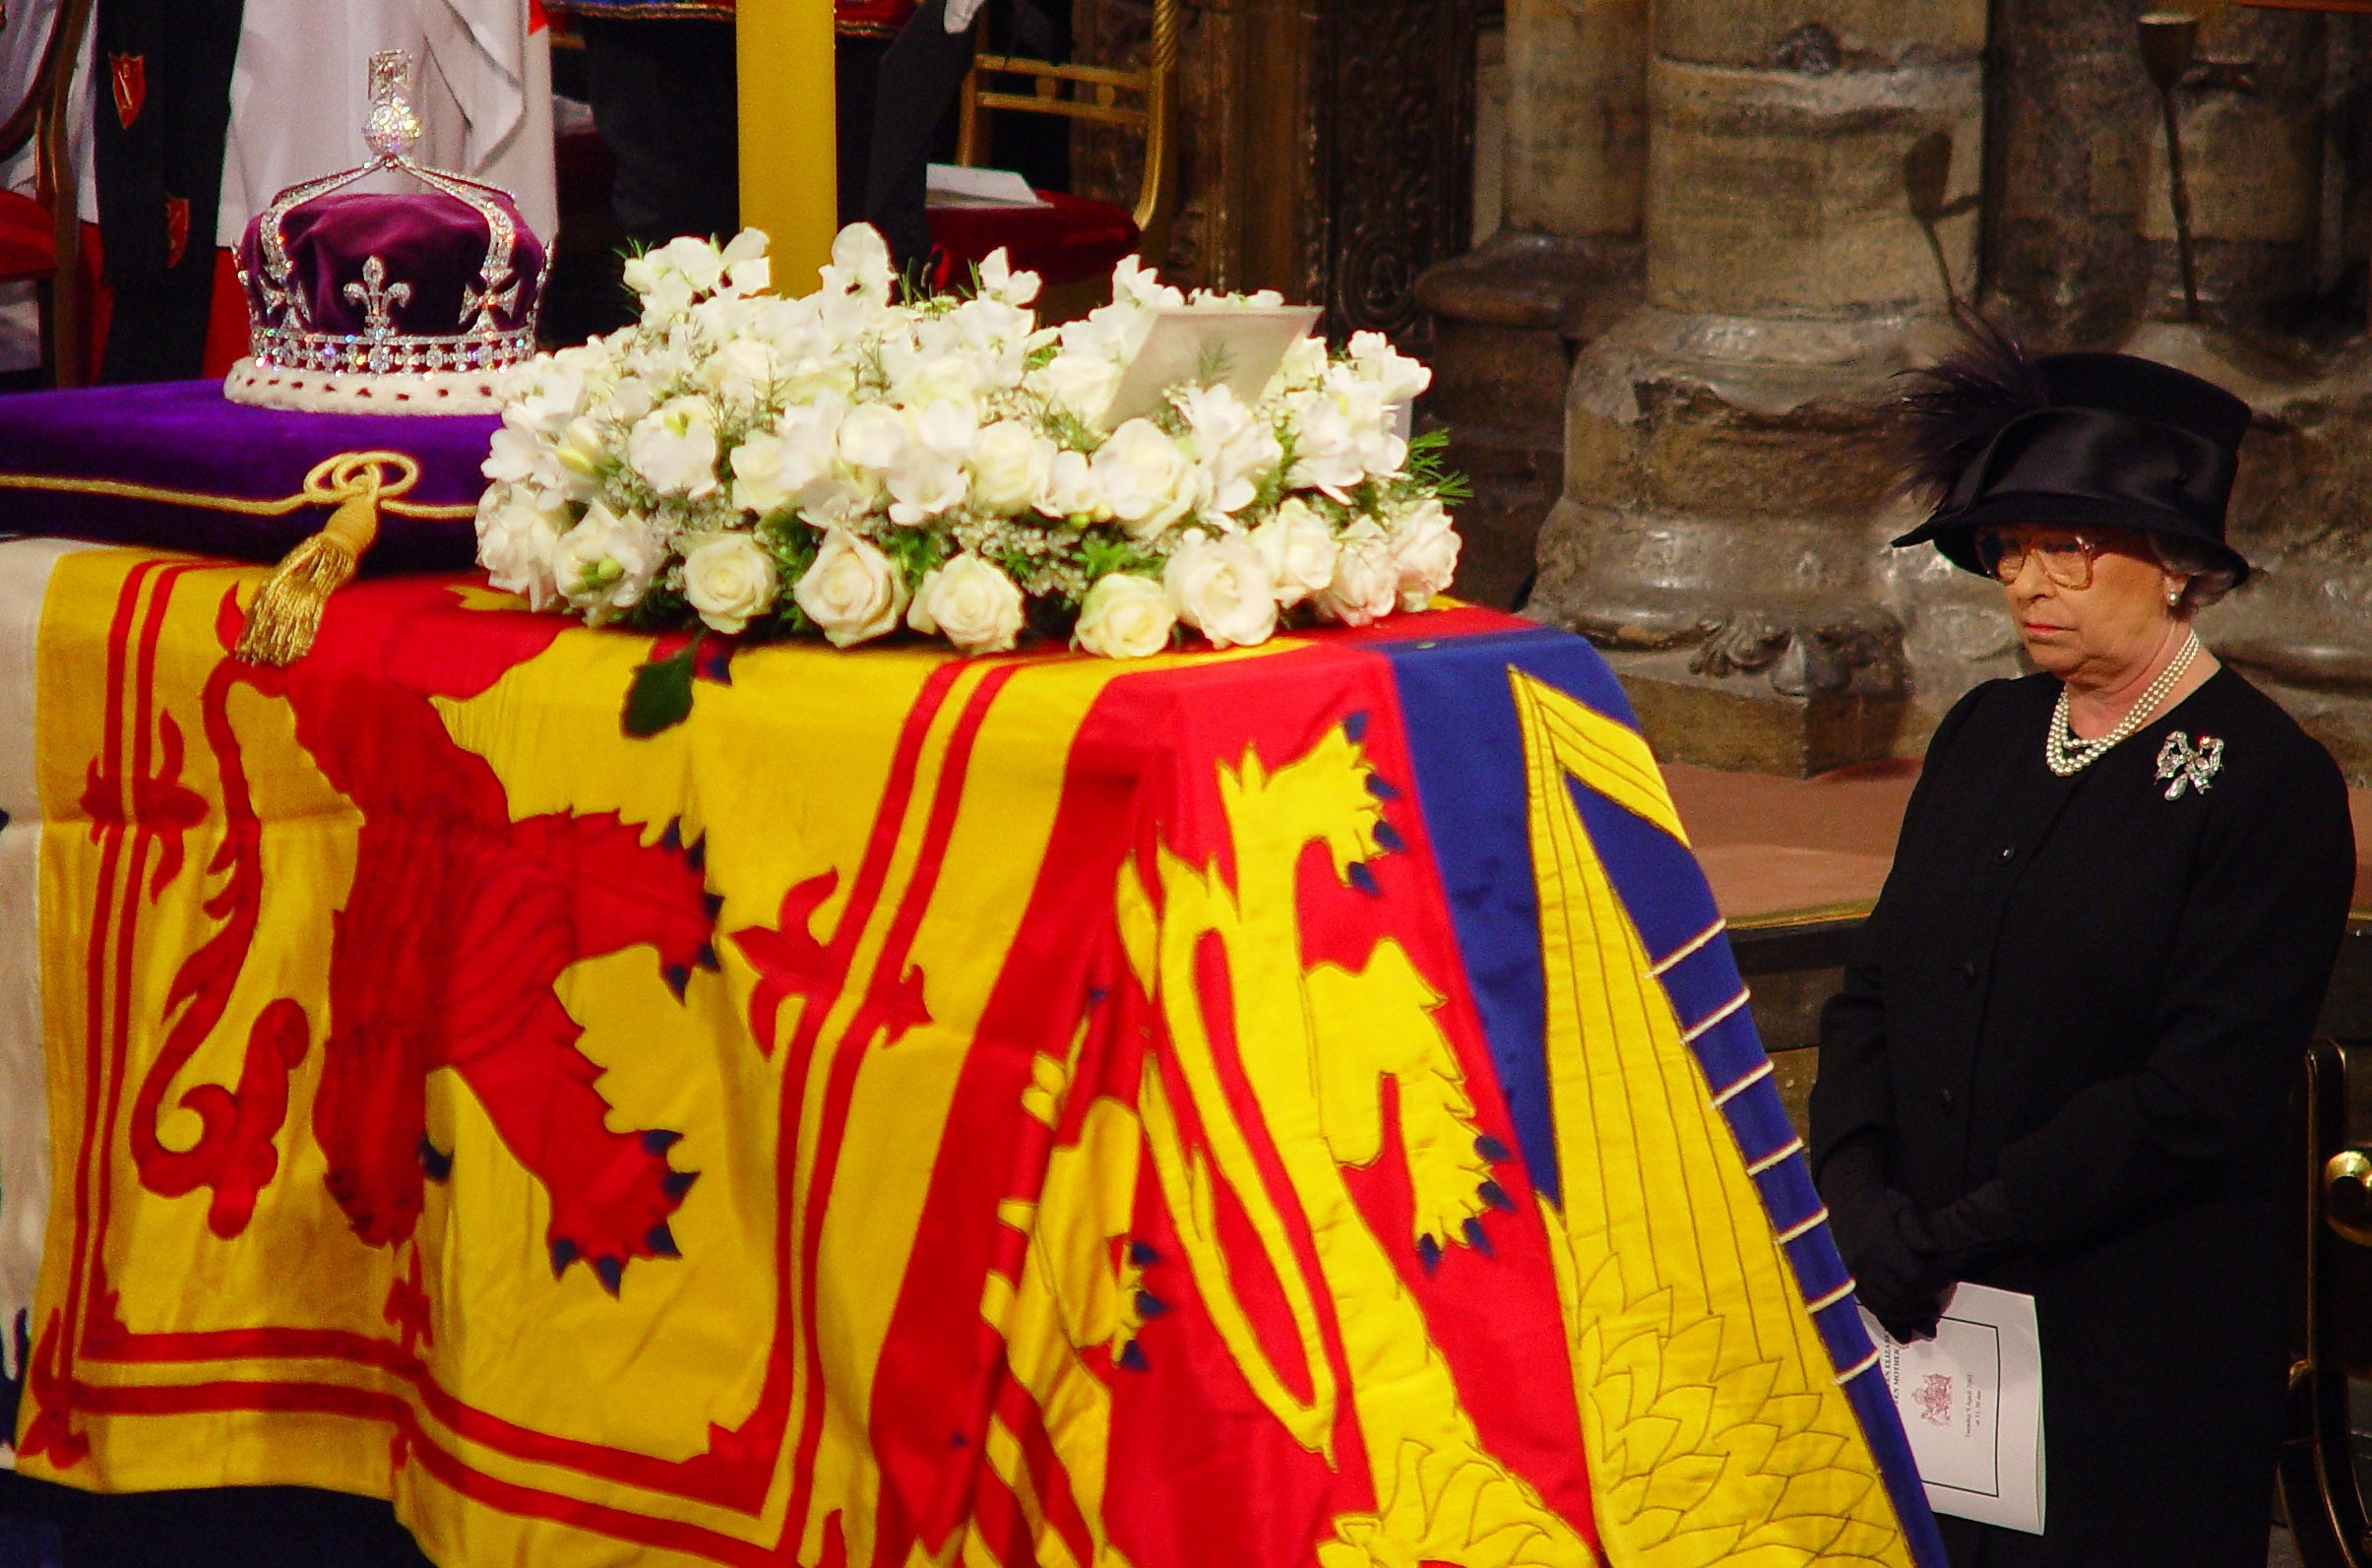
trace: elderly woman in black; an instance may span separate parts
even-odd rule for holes
[[[1813,1167],[1862,1302],[1900,1339],[1928,1336],[1954,1284],[1969,1280],[2034,1295],[2043,1356],[2047,1530],[2039,1537],[1943,1519],[1954,1567],[2264,1564],[2284,1371],[2280,1159],[2285,1100],[2344,926],[2354,861],[2345,788],[2332,759],[2278,708],[2200,647],[2192,616],[2248,573],[2222,530],[2247,406],[2207,382],[2154,362],[2105,353],[2028,358],[1980,324],[1966,346],[1913,383],[1909,478],[1942,502],[1900,545],[1932,542],[1957,565],[1997,578],[2035,674],[1976,687],[1934,734],[1884,892],[1822,1021],[1819,1078],[1811,1098]]]

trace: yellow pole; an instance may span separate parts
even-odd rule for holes
[[[739,114],[739,180],[742,222],[769,232],[776,289],[787,294],[804,293],[816,285],[816,269],[828,261],[837,221],[833,0],[739,0],[736,19]]]

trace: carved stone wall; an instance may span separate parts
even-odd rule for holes
[[[1381,330],[1405,337],[1420,325],[1413,284],[1427,265],[1464,249],[1470,220],[1473,56],[1470,0],[1186,0],[1181,40],[1179,203],[1164,271],[1180,282],[1237,288],[1271,287],[1327,306],[1330,331]],[[1151,31],[1146,0],[1078,0],[1074,15],[1078,58],[1114,63],[1141,58]],[[1085,129],[1074,141],[1074,187],[1109,199],[1134,198],[1139,144],[1135,138]]]

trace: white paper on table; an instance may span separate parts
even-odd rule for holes
[[[1019,172],[997,168],[934,163],[926,164],[926,205],[934,207],[976,207],[1033,209],[1049,207]]]
[[[1979,1286],[1958,1286],[1931,1340],[1905,1345],[1894,1341],[1865,1310],[1861,1314],[1875,1345],[1932,1510],[2035,1535],[2044,1529],[2045,1474],[2039,1343],[2033,1297]]]

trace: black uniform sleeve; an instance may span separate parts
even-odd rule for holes
[[[2326,754],[2300,737],[2296,762],[2256,793],[2222,830],[2205,834],[2155,1021],[2155,1045],[2140,1070],[2097,1083],[2069,1099],[2047,1123],[2002,1151],[2000,1174],[2020,1226],[2031,1243],[2046,1250],[2079,1243],[2127,1222],[2208,1172],[2277,1136],[2301,1049],[2313,1026],[2344,926],[2355,865],[2344,783]]]
[[[1884,1000],[1888,892],[1882,891],[1877,907],[1854,941],[1840,991],[1826,1002],[1821,1015],[1817,1078],[1809,1097],[1811,1168],[1816,1178],[1841,1146],[1859,1139],[1883,1148],[1893,1136],[1892,1088],[1888,1062]],[[1907,805],[1898,842],[1897,874],[1902,866],[1901,846],[1914,841],[1937,768],[1993,682],[1970,690],[1946,716],[1930,740],[1925,768]]]

